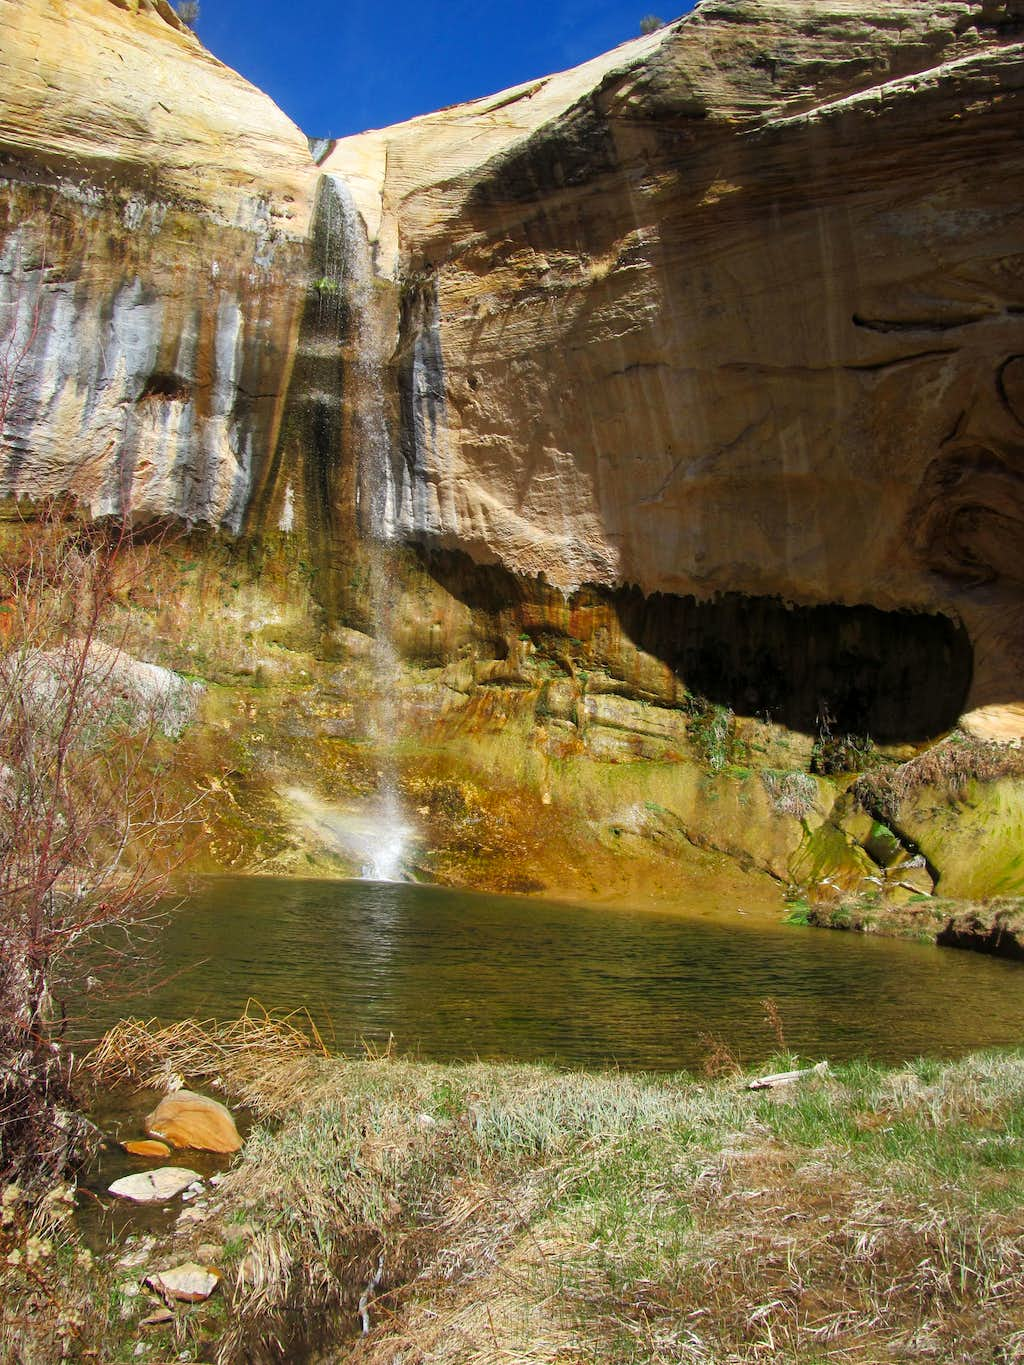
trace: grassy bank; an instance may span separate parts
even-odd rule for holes
[[[983,902],[971,902],[927,896],[914,897],[902,904],[887,903],[875,894],[843,898],[835,902],[811,905],[802,904],[792,918],[815,926],[929,942],[1012,958],[1024,959],[1024,898],[1002,897]]]
[[[97,1061],[98,1082],[160,1083],[170,1071],[209,1091],[221,1080],[230,1099],[254,1113],[258,1123],[231,1171],[149,1250],[144,1268],[117,1266],[126,1247],[86,1256],[65,1201],[51,1200],[29,1226],[8,1195],[0,1300],[7,1359],[354,1361],[366,1365],[415,1365],[419,1362],[554,1362],[955,1361],[1024,1361],[1024,1052],[915,1063],[894,1070],[858,1063],[774,1091],[752,1092],[720,1052],[705,1078],[563,1073],[527,1066],[421,1064],[387,1058],[353,1062],[327,1058],[287,1029],[254,1026],[214,1033],[195,1028],[125,1030]],[[145,1268],[159,1268],[204,1253],[226,1273],[221,1291],[206,1304],[179,1308],[172,1323],[139,1326],[151,1303],[131,1290]]]

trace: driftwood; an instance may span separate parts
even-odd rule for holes
[[[789,1084],[804,1077],[827,1074],[830,1068],[827,1060],[818,1063],[812,1067],[771,1074],[750,1081],[746,1087],[750,1090],[757,1090],[774,1088]]]

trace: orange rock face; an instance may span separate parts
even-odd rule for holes
[[[230,1111],[222,1104],[210,1098],[182,1089],[165,1097],[146,1120],[146,1131],[153,1137],[166,1140],[175,1147],[226,1153],[237,1151],[243,1144]]]
[[[561,805],[594,818],[588,763],[622,767],[603,814],[616,841],[626,812],[670,812],[672,829],[789,879],[807,832],[791,805],[801,791],[824,819],[841,784],[793,782],[842,734],[899,749],[936,739],[959,721],[979,739],[1024,739],[1024,265],[1019,218],[1024,172],[1024,0],[704,0],[682,19],[569,71],[310,153],[304,137],[270,101],[207,54],[162,0],[0,0],[0,353],[19,354],[0,431],[0,499],[71,494],[98,517],[120,512],[228,533],[195,541],[192,564],[167,556],[137,656],[248,688],[237,714],[285,729],[295,710],[272,691],[294,674],[310,701],[302,743],[355,735],[370,673],[335,716],[333,661],[369,661],[375,574],[359,561],[361,531],[384,531],[402,565],[390,630],[409,665],[444,669],[429,709],[420,681],[404,715],[451,763],[508,779],[558,809],[555,769],[567,765]],[[228,813],[209,857],[233,868],[257,853]],[[739,762],[693,710],[695,698],[726,727],[735,714]],[[636,827],[637,846],[662,847],[660,816]],[[493,741],[510,717],[522,717],[522,743]],[[187,1129],[175,1143],[212,1145]]]

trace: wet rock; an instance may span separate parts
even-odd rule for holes
[[[147,1261],[156,1243],[155,1237],[147,1236],[139,1244],[131,1246],[117,1262],[118,1267],[124,1269],[133,1269],[142,1265]],[[135,1242],[136,1238],[130,1237],[127,1242],[131,1244]]]
[[[193,1182],[200,1178],[197,1172],[186,1168],[162,1167],[153,1170],[126,1176],[112,1183],[109,1187],[110,1194],[139,1203],[165,1203],[180,1194]]]
[[[200,1302],[210,1297],[220,1282],[221,1274],[216,1270],[190,1261],[177,1267],[149,1275],[146,1281],[147,1285],[168,1299],[184,1302]]]
[[[133,1155],[162,1158],[171,1155],[171,1147],[161,1141],[148,1139],[150,1140],[133,1140],[121,1143],[122,1149]]]
[[[145,1129],[151,1136],[164,1139],[174,1146],[221,1153],[233,1153],[241,1147],[242,1141],[230,1112],[224,1105],[208,1097],[186,1090],[180,1090],[165,1097],[145,1121]]]
[[[169,4],[99,3],[68,10],[40,0],[17,5],[17,23],[4,23],[0,123],[5,169],[16,158],[22,182],[3,261],[26,262],[25,299],[46,273],[38,331],[60,337],[59,347],[40,346],[19,370],[17,407],[19,443],[27,432],[38,461],[24,477],[39,497],[70,484],[99,516],[112,510],[106,450],[111,419],[117,423],[119,452],[130,447],[136,487],[123,492],[155,515],[186,516],[179,475],[197,492],[196,520],[237,525],[255,445],[266,441],[275,399],[273,391],[304,286],[286,268],[298,262],[315,185],[305,137],[273,103],[180,31]],[[42,164],[77,206],[69,216],[29,206],[48,199],[37,187]],[[50,70],[51,59],[55,83],[44,100],[35,97],[40,61]],[[45,221],[45,272],[39,269],[34,224]],[[169,83],[160,102],[150,101],[152,72]],[[199,306],[212,290],[213,308]]]

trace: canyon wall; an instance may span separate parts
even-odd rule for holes
[[[1014,5],[739,1],[701,4],[683,21],[576,70],[477,103],[341,142],[325,164],[351,177],[384,265],[404,279],[401,357],[405,531],[572,590],[587,581],[704,598],[729,590],[806,602],[940,610],[967,623],[976,656],[970,706],[1018,705],[1021,673],[1020,558],[1024,272],[1020,212],[1024,99],[1024,21]]]
[[[128,614],[133,649],[220,686],[192,762],[264,830],[283,778],[312,771],[327,795],[372,789],[365,711],[374,686],[366,635],[387,626],[408,662],[396,713],[419,748],[405,779],[435,842],[465,840],[426,871],[464,880],[476,819],[492,819],[494,859],[543,873],[519,889],[551,888],[574,840],[618,868],[622,852],[716,849],[784,880],[877,874],[871,821],[844,794],[872,744],[892,763],[963,722],[982,739],[1024,735],[1024,253],[1021,236],[1024,9],[1020,0],[704,0],[687,17],[568,72],[317,150],[268,99],[209,55],[163,0],[0,0],[0,480],[9,505],[68,492],[95,517],[130,510],[137,521],[170,521],[188,532]],[[992,885],[1004,889],[1021,803],[1003,790]],[[909,850],[926,849],[930,877],[957,886],[916,795]],[[258,842],[223,818],[213,863],[250,862]],[[473,805],[474,780],[509,789],[511,806]],[[543,856],[552,805],[571,840]],[[386,574],[372,540],[391,547]]]

